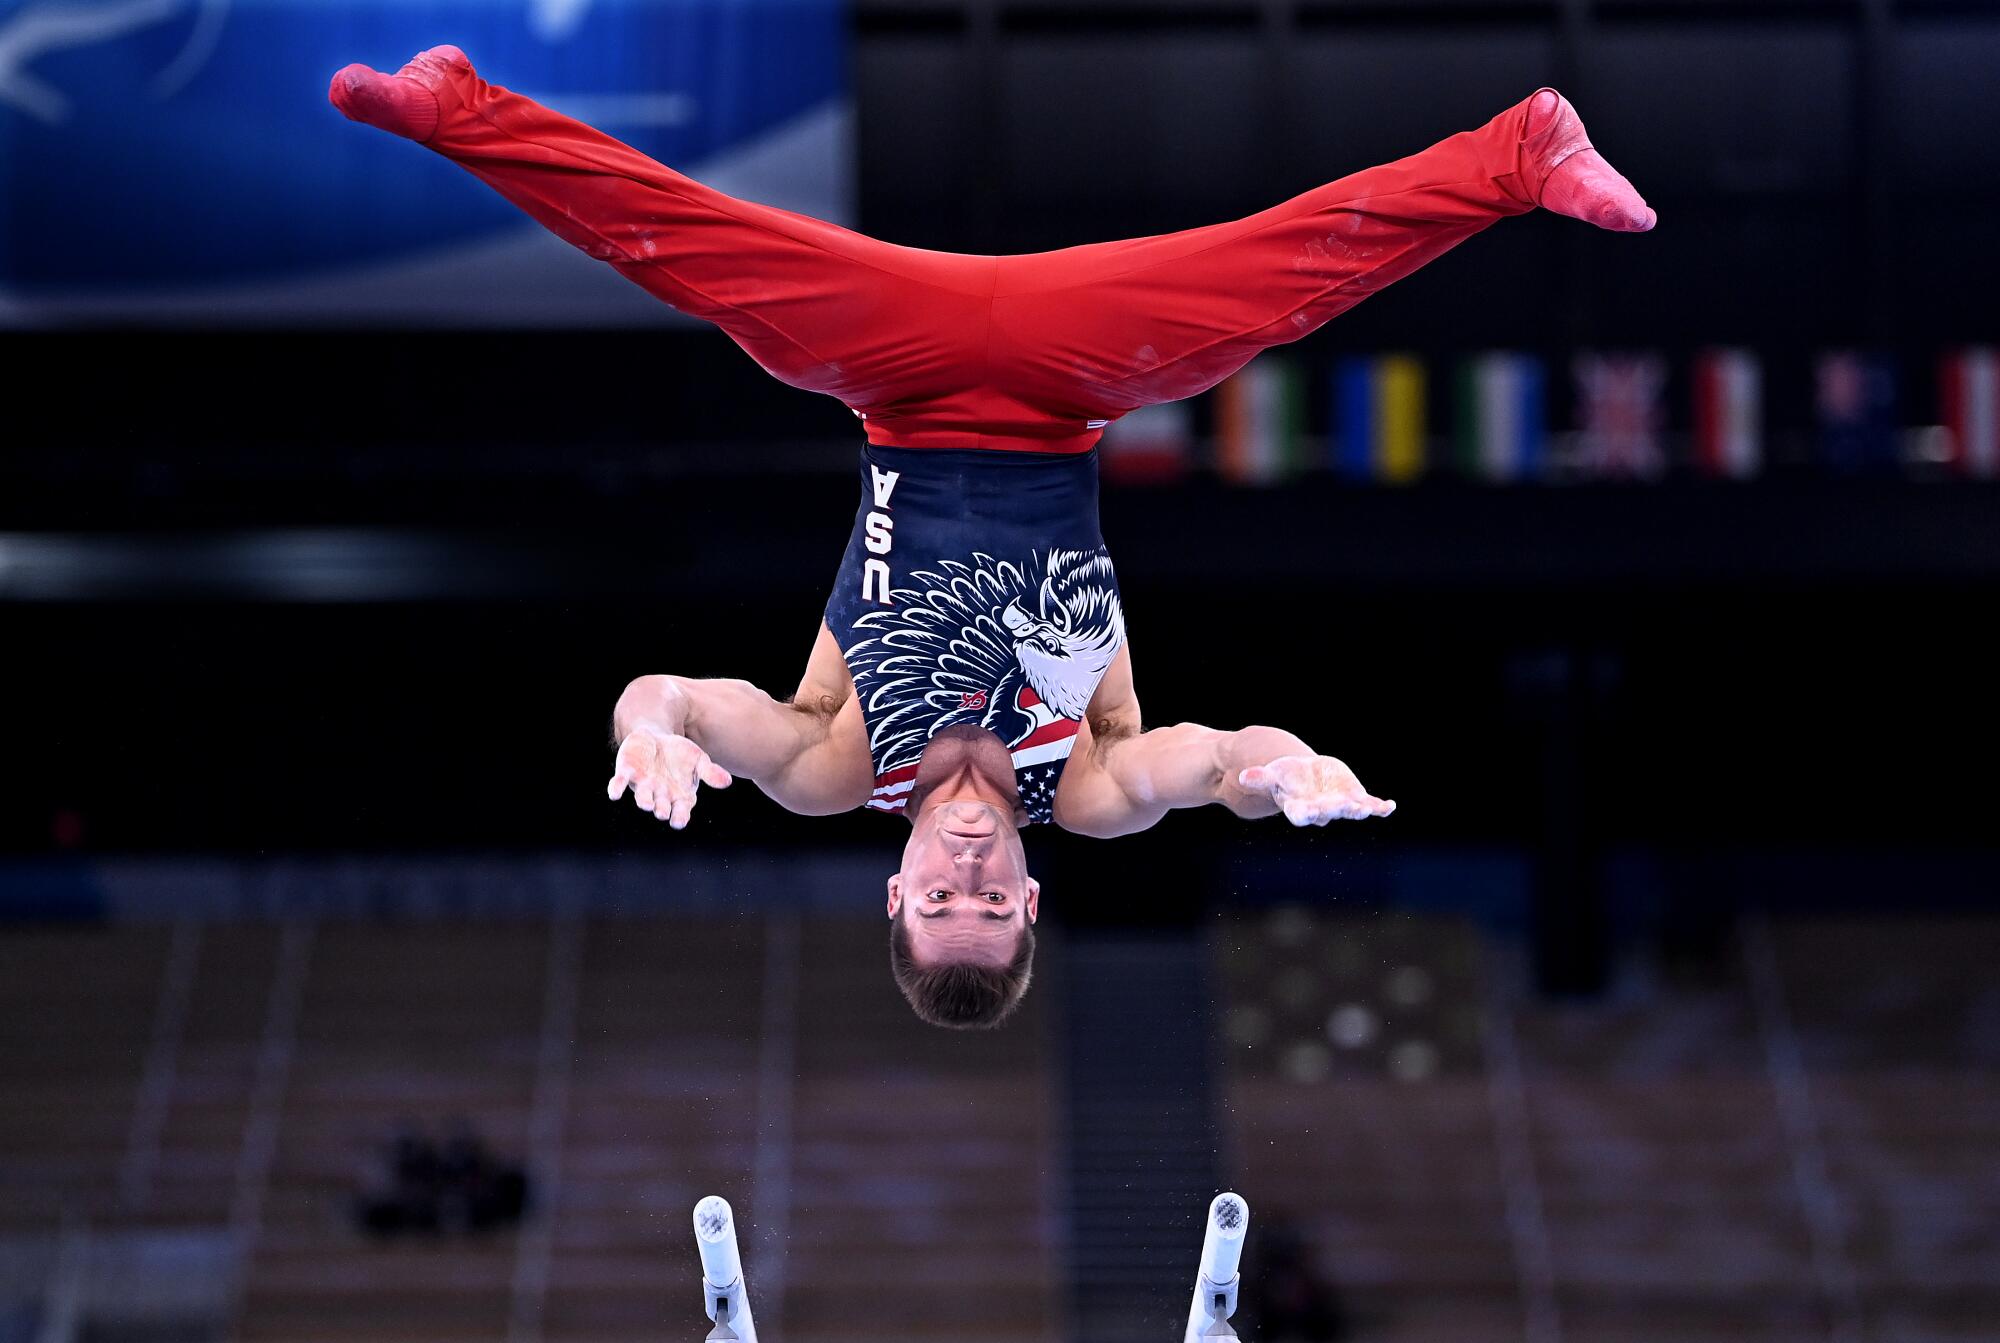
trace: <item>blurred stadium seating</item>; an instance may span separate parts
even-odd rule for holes
[[[405,287],[371,328],[253,300],[274,256],[343,288],[328,234],[421,259],[513,216],[456,170],[340,123],[319,92],[344,60],[393,61],[440,6],[0,0],[14,92],[46,84],[79,113],[34,125],[0,98],[0,356],[13,376],[0,469],[0,1113],[0,1343],[645,1343],[702,1336],[688,1209],[708,1192],[733,1200],[765,1343],[1165,1343],[1180,1327],[1201,1199],[1228,1185],[1265,1218],[1297,1227],[1361,1343],[1989,1343],[2000,1336],[2000,875],[1990,763],[2000,748],[2000,482],[2000,264],[2000,5],[1980,0],[862,0],[846,5],[495,3],[460,11],[494,38],[491,64],[684,110],[683,93],[833,97],[845,146],[813,163],[867,232],[913,246],[1005,253],[1167,231],[1241,215],[1489,116],[1544,82],[1563,86],[1662,216],[1644,240],[1540,216],[1507,221],[1210,395],[1108,438],[1103,528],[1120,567],[1149,721],[1279,722],[1403,802],[1393,824],[1302,833],[1199,814],[1113,845],[1035,834],[1029,852],[1049,892],[1037,984],[1018,1023],[990,1037],[922,1029],[894,993],[874,907],[889,850],[879,816],[791,820],[741,786],[668,847],[653,819],[603,802],[606,711],[631,675],[667,670],[793,687],[852,515],[857,423],[844,405],[780,388],[721,334],[691,325],[567,327],[592,296],[476,259]],[[535,1204],[518,1230],[376,1241],[351,1206],[395,1128],[459,1118],[530,1173]],[[762,39],[641,49],[617,23],[767,9],[839,20],[795,45],[834,85],[800,85]],[[33,52],[60,9],[141,22],[122,47]],[[179,105],[156,96],[182,48],[225,55]],[[1262,386],[1290,409],[1253,435],[1220,411]],[[754,129],[708,107],[657,145]],[[171,257],[224,308],[173,307]],[[422,190],[361,191],[364,155]],[[528,53],[532,23],[583,37]]]
[[[1735,959],[1696,979],[1628,983],[1600,1002],[1524,998],[1517,954],[1458,923],[1401,917],[1319,919],[1283,912],[1229,922],[1215,940],[1228,989],[1230,1140],[1244,1190],[1306,1227],[1358,1320],[1357,1336],[1419,1340],[1535,1336],[1632,1342],[1816,1337],[1975,1339],[2000,1315],[1990,1144],[1995,1134],[1991,1035],[1980,1027],[2000,1005],[2000,994],[1970,948],[1994,937],[1992,921],[1799,920],[1747,926]]]
[[[829,1343],[862,1338],[1050,1339],[1055,1324],[1048,1179],[1055,1140],[1034,998],[1015,1030],[969,1043],[916,1024],[889,982],[882,927],[849,919],[692,918],[455,923],[318,921],[15,931],[0,943],[0,1096],[5,1103],[0,1301],[78,1313],[87,1337],[117,1332],[98,1285],[61,1272],[63,1242],[219,1245],[222,1289],[189,1304],[162,1294],[132,1311],[145,1335],[366,1343],[390,1339],[651,1339],[700,1309],[687,1213],[704,1192],[727,1191],[748,1228],[759,1319],[769,1336]],[[522,1233],[384,1243],[363,1236],[352,1212],[371,1154],[405,1121],[465,1117],[500,1151],[527,1155],[541,1202]],[[861,1264],[896,1263],[894,1309]]]
[[[702,1192],[726,1191],[741,1212],[763,1333],[818,1343],[946,1337],[1010,1343],[1066,1337],[1069,1222],[1063,1155],[1091,1123],[1059,1082],[1053,1042],[1104,1027],[1084,1017],[1118,996],[1077,992],[1062,939],[1050,939],[1023,1020],[993,1036],[948,1035],[915,1024],[886,977],[876,920],[798,914],[620,917],[559,913],[548,917],[22,926],[1,942],[0,1318],[33,1339],[62,1311],[86,1339],[638,1340],[691,1334],[700,1319],[685,1217]],[[1522,949],[1454,917],[1312,915],[1289,907],[1227,917],[1212,932],[1221,1180],[1302,1231],[1363,1340],[1555,1338],[1623,1343],[1844,1336],[1971,1343],[2000,1315],[1995,1014],[2000,998],[1982,954],[1998,930],[1990,919],[1749,919],[1716,961],[1622,978],[1602,1001],[1541,1000],[1525,993]],[[368,1155],[402,1121],[467,1117],[498,1150],[527,1158],[539,1203],[520,1232],[382,1243],[363,1236],[351,1215]],[[1181,1268],[1178,1243],[1126,1216],[1132,1253]],[[1186,1050],[1148,1055],[1142,1032],[1122,1031],[1133,1067],[1187,1076]]]

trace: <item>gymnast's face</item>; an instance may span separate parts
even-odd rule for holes
[[[926,807],[914,822],[900,871],[888,879],[889,917],[903,919],[908,932],[912,959],[922,966],[967,961],[1003,968],[1014,954],[1023,929],[1036,921],[1040,884],[1027,874],[1020,835],[1011,813],[983,800],[961,799]]]

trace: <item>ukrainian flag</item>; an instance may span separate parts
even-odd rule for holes
[[[1377,479],[1391,483],[1408,483],[1423,475],[1426,454],[1425,371],[1422,361],[1405,353],[1373,357],[1349,357],[1338,362],[1335,373],[1336,430],[1333,459],[1340,473],[1358,479]]]

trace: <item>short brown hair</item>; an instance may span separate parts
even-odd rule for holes
[[[891,973],[903,995],[919,1018],[932,1025],[953,1029],[987,1029],[999,1026],[1016,1010],[1031,981],[1035,939],[1033,925],[1025,922],[1014,955],[1004,967],[962,961],[927,967],[917,965],[912,954],[910,934],[902,915],[892,920],[890,944]]]

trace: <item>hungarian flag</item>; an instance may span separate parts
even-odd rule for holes
[[[1662,440],[1664,392],[1667,380],[1666,360],[1653,353],[1617,354],[1585,353],[1575,356],[1572,368],[1576,386],[1576,468],[1586,476],[1606,478],[1647,478],[1659,476],[1665,467]]]
[[[1694,465],[1705,474],[1743,479],[1755,476],[1762,469],[1763,449],[1762,370],[1757,356],[1745,349],[1715,348],[1697,354],[1692,372]]]
[[[1267,355],[1251,362],[1215,389],[1217,468],[1223,478],[1236,484],[1268,484],[1297,471],[1302,442],[1302,400],[1296,370],[1288,360]]]
[[[1992,347],[1972,347],[1946,352],[1940,363],[1939,393],[1941,418],[1946,431],[1947,463],[1962,475],[1990,479],[2000,474],[2000,357]]]
[[[1335,462],[1340,472],[1353,478],[1405,483],[1415,480],[1424,472],[1426,451],[1425,372],[1422,362],[1411,355],[1395,354],[1370,358],[1353,357],[1341,360],[1335,370]]]
[[[1485,352],[1463,361],[1457,372],[1455,394],[1457,466],[1467,475],[1493,481],[1509,481],[1535,477],[1540,473],[1546,445],[1546,382],[1542,361],[1532,355],[1510,352]]]

